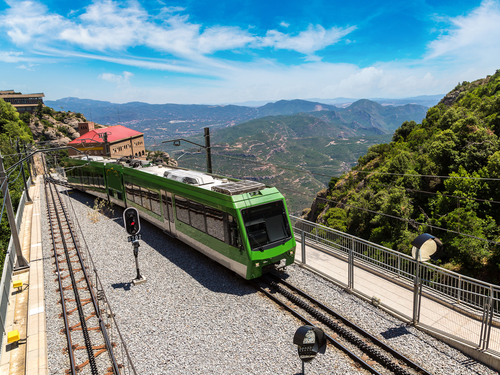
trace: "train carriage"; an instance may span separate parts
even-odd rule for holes
[[[263,184],[252,181],[229,179],[209,174],[172,167],[143,165],[138,161],[134,163],[127,163],[100,157],[89,157],[90,160],[74,158],[66,159],[68,183],[73,187],[110,201],[123,207],[136,207],[142,218],[161,228],[168,234],[188,244],[246,279],[252,279],[260,276],[270,268],[282,267],[293,263],[296,245],[284,198],[276,188],[268,188]]]

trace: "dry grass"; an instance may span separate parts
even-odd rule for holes
[[[111,203],[110,203],[105,200],[97,198],[94,202],[94,206],[91,208],[89,207],[87,212],[87,216],[91,222],[95,224],[96,223],[100,220],[102,214],[102,216],[104,216],[109,217],[114,214],[114,210],[112,208]]]

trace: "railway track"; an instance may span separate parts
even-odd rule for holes
[[[254,282],[254,286],[284,309],[290,312],[297,318],[307,324],[321,328],[325,333],[329,342],[347,355],[362,368],[373,374],[420,375],[432,375],[429,372],[361,328],[335,312],[311,296],[274,274],[269,274]]]
[[[117,361],[114,352],[114,348],[117,344],[107,331],[113,328],[109,320],[114,319],[102,289],[96,288],[99,284],[96,276],[91,276],[88,266],[91,262],[85,252],[81,251],[81,246],[74,228],[58,188],[46,178],[45,183],[45,194],[47,205],[47,210],[54,255],[54,270],[56,287],[61,299],[62,312],[60,316],[64,323],[64,327],[61,331],[65,335],[67,344],[64,351],[68,358],[68,367],[64,373],[69,374],[114,374],[135,373],[127,352],[125,360]],[[120,349],[124,349],[124,344],[120,342]]]

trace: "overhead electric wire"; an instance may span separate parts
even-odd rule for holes
[[[430,224],[419,222],[413,219],[408,219],[397,216],[384,213],[372,210],[365,208],[355,206],[325,198],[316,196],[315,200],[316,199],[320,199],[325,201],[342,205],[347,207],[361,210],[366,211],[371,213],[396,219],[406,222],[410,224],[414,224],[426,226],[438,230],[440,230],[456,234],[467,237],[476,239],[497,245],[500,245],[500,242],[497,242],[483,238],[467,234],[449,229],[444,228],[435,226]],[[280,190],[289,191],[298,194],[305,195],[309,196],[309,194],[299,192],[295,190],[279,187]]]
[[[217,153],[212,153],[212,155],[215,155],[230,159],[233,159],[246,162],[262,165],[268,165],[277,167],[282,169],[300,172],[308,173],[308,174],[321,176],[328,177],[335,177],[335,176],[324,174],[316,173],[306,170],[289,167],[275,164],[271,163],[262,162],[249,160],[239,158],[226,155],[224,155]]]
[[[493,203],[500,204],[500,201],[496,201],[492,200],[477,198],[467,197],[463,197],[445,194],[440,192],[434,192],[424,191],[408,188],[402,186],[390,185],[378,183],[374,183],[375,185],[388,187],[393,188],[401,188],[407,191],[408,191],[427,194],[443,196],[451,198],[455,198],[463,200],[476,200],[474,201]]]
[[[496,245],[500,245],[500,242],[497,242],[483,238],[448,229],[425,223],[419,222],[413,219],[408,219],[376,211],[339,202],[320,197],[315,198],[320,199],[334,203],[341,204],[348,207],[361,210],[403,221],[408,223],[426,226],[434,229],[456,234],[463,236],[480,240]],[[319,174],[305,170],[297,169],[274,164],[248,160],[221,154],[214,153],[211,155],[215,155],[231,159],[262,165],[269,165],[283,169],[307,173],[313,175],[318,175],[330,177],[337,177],[323,174]],[[358,172],[379,174],[396,175],[402,176],[423,177],[452,178],[472,179],[477,180],[500,181],[500,178],[485,178],[467,177],[447,176],[425,175],[402,174],[379,172],[351,171],[354,172]],[[311,196],[308,194],[281,187],[278,189],[292,192],[298,194]],[[495,201],[483,200],[486,202],[491,202],[500,203]]]
[[[412,225],[415,224],[429,227],[434,229],[456,234],[467,237],[476,239],[490,243],[496,245],[500,245],[500,242],[497,242],[483,238],[471,235],[461,232],[436,226],[428,223],[419,222],[413,219],[408,219],[397,216],[384,213],[372,210],[365,208],[354,206],[349,204],[336,201],[316,196],[316,199],[320,199],[329,202],[343,205],[344,206],[369,212],[375,214],[388,217],[406,222]],[[293,193],[308,196],[312,196],[309,194],[290,189],[281,187],[278,188],[281,190],[288,191]],[[268,187],[273,187],[272,185]]]
[[[500,178],[486,178],[478,177],[456,176],[449,176],[429,175],[407,174],[403,174],[383,172],[367,171],[351,170],[346,173],[360,173],[390,175],[416,177],[439,178],[443,178],[450,179],[448,178],[467,179],[477,180],[494,181],[500,181]],[[269,165],[277,167],[283,169],[307,173],[312,175],[316,175],[333,178],[338,178],[341,176],[335,176],[331,175],[312,172],[308,170],[299,169],[267,162],[262,162],[249,160],[216,153],[211,154],[227,158],[262,165]],[[309,167],[312,168],[328,168],[326,167]]]
[[[214,154],[219,156],[248,162],[263,165],[270,165],[278,168],[290,170],[300,172],[304,172],[312,175],[327,176],[325,177],[337,178],[337,176],[326,175],[313,172],[306,170],[296,169],[283,166],[271,163],[266,163],[248,160],[242,159],[220,154]],[[455,196],[437,192],[431,192],[402,187],[406,190],[421,193],[436,195],[440,195],[452,198],[465,199],[473,200],[481,202],[489,202],[493,203],[500,204],[500,202],[492,200],[486,199],[467,197],[463,197]],[[434,177],[443,178],[447,176],[416,175],[400,174],[406,176],[411,176]],[[479,179],[483,178],[469,177],[464,177],[448,176],[448,178]],[[397,187],[395,186],[382,184],[380,183],[376,183],[377,185],[389,187]],[[500,181],[500,179],[488,178],[483,179],[495,181]],[[326,168],[324,167],[309,167],[312,168]],[[358,171],[352,171],[355,172],[360,172]]]
[[[467,179],[477,180],[494,181],[500,181],[500,178],[488,178],[478,177],[456,176],[447,176],[431,175],[409,174],[392,173],[386,172],[364,171],[355,170],[350,172],[356,172],[360,173],[389,175],[400,176],[418,177],[437,178],[450,179],[448,178]]]

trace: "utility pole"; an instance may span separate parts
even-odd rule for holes
[[[99,138],[102,138],[104,142],[104,150],[105,156],[110,157],[110,154],[108,140],[108,133],[106,132],[99,134]]]
[[[188,140],[184,139],[179,139],[164,141],[161,143],[168,143],[173,142],[174,147],[175,146],[180,146],[180,142],[183,141],[193,144],[199,147],[204,148],[206,152],[207,166],[207,173],[211,174],[213,173],[212,168],[211,152],[209,127],[205,127],[204,130],[205,145],[204,146]]]
[[[7,178],[5,174],[3,163],[3,159],[0,153],[0,180],[1,188],[7,212],[8,219],[14,246],[16,253],[16,264],[14,268],[15,271],[29,268],[30,266],[26,259],[24,257],[22,253],[22,249],[19,238],[15,217],[9,192],[8,187]]]
[[[210,136],[209,127],[205,127],[204,129],[205,147],[207,159],[207,172],[210,174],[212,174],[212,166],[211,153],[210,140]]]

